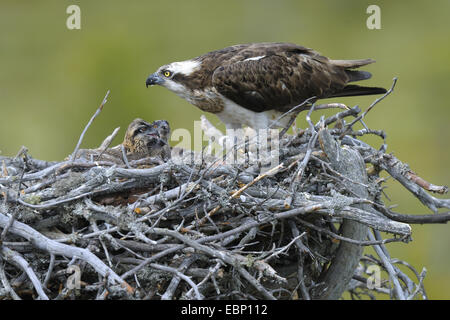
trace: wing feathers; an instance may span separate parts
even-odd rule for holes
[[[218,51],[211,55],[215,60],[221,52],[226,56],[212,72],[211,83],[218,92],[235,103],[243,107],[256,112],[261,112],[274,109],[280,111],[285,111],[311,97],[322,98],[386,93],[386,89],[363,87],[347,84],[351,82],[369,79],[372,75],[367,71],[351,70],[375,62],[371,59],[353,60],[331,60],[310,49],[292,44],[287,43],[262,43],[260,44],[238,45]],[[203,58],[205,63],[208,58]]]
[[[357,81],[370,79],[372,75],[371,74],[371,73],[364,71],[346,70],[345,71],[346,73],[349,78],[348,82],[352,82]]]
[[[371,59],[363,59],[361,60],[329,60],[329,62],[333,65],[344,68],[358,68],[375,62],[375,60]]]
[[[338,97],[355,96],[372,95],[379,94],[383,94],[387,92],[387,90],[383,88],[377,87],[366,87],[355,85],[346,85],[343,90],[334,94],[329,97]]]

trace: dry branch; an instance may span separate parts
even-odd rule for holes
[[[384,170],[431,210],[450,207],[450,200],[435,198],[427,192],[447,193],[447,187],[433,185],[417,175],[398,159],[386,152],[385,135],[381,130],[370,130],[362,120],[385,96],[375,101],[362,115],[359,107],[349,108],[341,104],[296,106],[290,115],[307,109],[308,128],[293,135],[281,134],[277,165],[262,172],[260,163],[227,163],[210,155],[194,154],[201,162],[181,162],[172,160],[149,167],[149,163],[159,163],[153,159],[138,159],[119,165],[105,161],[97,162],[72,158],[68,161],[50,162],[31,158],[23,148],[17,158],[1,157],[0,196],[0,227],[2,238],[0,249],[0,299],[44,298],[57,299],[293,299],[339,299],[346,290],[354,298],[362,295],[387,294],[397,299],[426,298],[423,282],[425,270],[419,274],[408,264],[389,257],[386,244],[395,241],[409,243],[411,234],[410,223],[445,223],[450,220],[449,213],[410,215],[394,212],[382,202],[383,184],[379,171]],[[367,283],[371,264],[388,272],[389,280],[370,290]],[[312,123],[311,114],[325,108],[344,109],[328,118]],[[383,139],[383,146],[378,150],[359,140],[367,134],[375,134]],[[80,270],[78,288],[72,288],[68,272],[77,266]],[[219,136],[219,131],[203,118],[202,124],[207,136]],[[412,268],[417,278],[415,283],[397,267],[399,263]],[[106,98],[83,132],[74,151],[75,155],[88,128],[106,100]],[[105,150],[117,132],[117,128],[101,145],[98,150]],[[374,246],[377,257],[362,255],[366,246]],[[365,129],[356,130],[352,127],[361,122]],[[381,232],[391,234],[382,237]]]

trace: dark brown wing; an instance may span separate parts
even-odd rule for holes
[[[381,90],[373,91],[369,88],[362,90],[354,90],[355,85],[351,86],[352,90],[345,89],[348,82],[362,80],[370,78],[369,72],[350,70],[370,63],[374,60],[331,60],[310,49],[292,44],[286,43],[261,43],[229,47],[228,51],[234,51],[229,60],[222,60],[222,65],[215,70],[212,77],[212,84],[218,92],[239,105],[256,112],[260,112],[273,109],[285,111],[311,97],[323,98],[337,96],[341,93],[347,95],[376,94]]]
[[[235,63],[246,59],[263,55],[271,55],[280,54],[284,52],[290,52],[303,53],[307,54],[313,52],[311,49],[291,43],[273,42],[268,42],[264,43],[253,43],[233,45],[222,49],[209,52],[194,59],[201,61],[204,66],[205,64],[207,69],[225,65]]]
[[[216,89],[226,97],[241,106],[256,112],[260,112],[272,109],[283,111],[304,101],[314,96],[320,98],[329,96],[343,89],[348,80],[345,69],[331,65],[328,59],[319,55],[313,51],[302,47],[298,48],[293,47],[286,50],[275,50],[255,53],[255,56],[265,56],[257,60],[247,60],[248,58],[217,68],[213,75],[212,82]]]

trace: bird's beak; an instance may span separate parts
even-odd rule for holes
[[[163,83],[164,81],[164,79],[160,77],[157,73],[153,73],[147,78],[146,83],[146,87],[153,85],[159,85]]]
[[[158,138],[159,140],[159,134],[155,133],[147,133],[148,136],[154,138]]]

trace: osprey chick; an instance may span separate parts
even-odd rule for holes
[[[129,160],[134,160],[151,156],[151,157],[160,156],[165,145],[166,147],[166,142],[162,140],[159,134],[158,127],[152,123],[148,123],[142,119],[137,118],[130,123],[125,134],[124,141],[122,142]]]
[[[237,45],[214,51],[186,61],[170,63],[161,67],[147,78],[146,85],[160,85],[165,87],[204,111],[216,114],[226,125],[227,129],[236,129],[244,125],[257,129],[283,127],[287,125],[290,117],[278,118],[284,113],[308,99],[315,97],[311,102],[323,98],[380,94],[387,92],[384,88],[370,87],[348,84],[350,82],[368,79],[372,76],[369,72],[352,70],[374,62],[370,59],[360,60],[331,60],[308,48],[288,43],[253,43]]]
[[[101,148],[93,149],[79,149],[78,158],[90,159],[93,161],[109,161],[120,164],[124,163],[123,159],[122,148],[123,147],[128,160],[136,160],[147,157],[155,157],[162,156],[167,143],[160,135],[159,128],[156,124],[151,124],[139,118],[137,118],[130,123],[127,129],[122,143],[113,147],[105,149]]]

